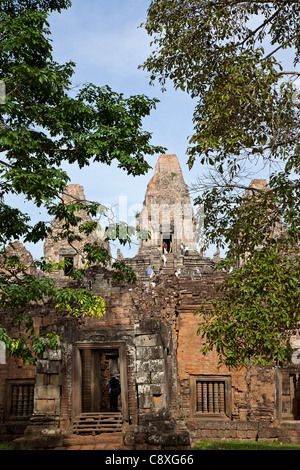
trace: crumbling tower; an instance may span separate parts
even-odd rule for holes
[[[84,268],[83,253],[83,247],[87,242],[92,244],[97,243],[109,250],[109,245],[103,241],[103,232],[100,227],[87,236],[83,236],[80,232],[80,225],[93,220],[84,209],[79,211],[75,211],[75,215],[79,216],[82,219],[78,225],[71,228],[75,236],[78,235],[82,240],[74,239],[70,244],[67,239],[62,236],[63,232],[63,222],[55,217],[51,224],[51,234],[46,239],[44,243],[44,256],[45,260],[54,263],[58,263],[64,261],[68,261],[64,269],[58,269],[52,272],[51,277],[67,279],[73,267],[79,269]],[[69,184],[62,195],[62,200],[66,205],[78,203],[84,204],[86,200],[83,187],[77,184]]]
[[[150,232],[150,237],[140,240],[139,252],[146,252],[151,248],[161,246],[166,242],[168,253],[179,254],[181,243],[191,251],[196,251],[195,228],[195,222],[192,205],[190,200],[188,188],[183,178],[182,171],[178,159],[176,155],[161,155],[158,159],[155,169],[155,173],[148,184],[143,205],[143,208],[138,220],[138,224],[139,228]]]
[[[142,210],[137,219],[137,227],[141,230],[143,235],[140,241],[138,254],[133,258],[125,260],[131,266],[142,280],[145,276],[147,266],[151,265],[156,274],[162,269],[164,274],[174,274],[179,268],[181,275],[190,275],[194,278],[199,278],[204,271],[212,272],[214,262],[201,256],[197,250],[196,233],[196,223],[187,185],[184,180],[182,172],[177,156],[172,154],[170,155],[160,155],[156,164],[154,175],[148,183]],[[167,258],[162,260],[163,253]]]

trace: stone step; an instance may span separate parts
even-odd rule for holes
[[[72,425],[72,432],[77,435],[82,434],[88,433],[93,435],[101,433],[117,433],[122,431],[122,424],[123,422],[121,413],[112,413],[106,412],[104,413],[82,413],[78,416],[74,418]]]
[[[103,433],[93,436],[81,436],[73,435],[63,440],[63,446],[55,450],[120,450],[126,450],[127,448],[123,443],[122,434],[118,433]]]
[[[120,444],[122,441],[122,436],[118,433],[103,433],[93,436],[83,436],[74,434],[68,437],[63,440],[63,445],[66,447],[81,445],[95,445],[101,443],[109,443]]]

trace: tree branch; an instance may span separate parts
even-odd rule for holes
[[[1,160],[0,159],[0,164],[2,164],[11,168],[14,168],[14,166],[9,164],[10,163],[5,162]]]
[[[296,38],[297,38],[297,35],[294,36],[286,41],[282,44],[280,45],[266,56],[262,59],[264,60],[268,59],[270,57],[274,54],[279,50],[285,46],[291,41]]]
[[[247,36],[244,40],[239,43],[238,42],[235,46],[237,47],[244,44],[245,42],[253,36],[261,29],[274,19],[281,10],[279,9],[277,9],[273,15],[267,19],[258,27]]]
[[[216,4],[216,7],[223,6],[234,6],[240,4],[249,4],[254,2],[258,4],[272,4],[273,2],[274,1],[266,0],[252,0],[254,1],[248,0],[224,0]],[[298,4],[300,7],[300,1],[298,0],[281,0],[282,5],[283,4]]]
[[[276,75],[280,76],[283,75],[295,75],[300,76],[300,72],[294,71],[282,71],[284,72],[280,72]]]

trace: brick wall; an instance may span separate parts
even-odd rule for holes
[[[90,272],[90,279],[94,293],[104,296],[107,308],[107,314],[101,319],[87,318],[79,321],[63,318],[56,323],[64,332],[59,386],[61,391],[60,410],[60,420],[66,422],[71,415],[74,387],[72,369],[75,342],[100,344],[108,342],[120,342],[124,345],[127,381],[128,418],[130,426],[135,426],[135,439],[139,434],[137,445],[148,446],[154,440],[154,430],[160,437],[156,439],[170,446],[172,440],[186,442],[186,431],[193,442],[203,438],[256,439],[298,439],[297,422],[291,427],[285,425],[284,429],[275,421],[275,367],[251,367],[247,370],[232,371],[224,367],[218,368],[217,358],[213,352],[204,357],[200,352],[201,338],[196,334],[199,318],[193,314],[202,301],[216,297],[216,286],[222,281],[223,273],[216,273],[205,276],[199,281],[166,277],[153,289],[146,290],[144,284],[115,286],[108,271],[94,267]],[[229,405],[225,415],[212,417],[195,412],[195,385],[199,379],[224,379]],[[0,366],[0,402],[3,410],[4,402],[4,382],[6,378],[34,377],[34,368],[19,367],[11,361],[4,367]],[[49,306],[42,311],[37,307],[36,314],[37,324],[44,326],[53,320],[56,312]],[[157,369],[150,370],[155,364]]]

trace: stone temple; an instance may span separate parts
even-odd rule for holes
[[[196,334],[200,317],[194,314],[203,302],[208,304],[219,295],[217,287],[229,273],[213,270],[218,260],[202,256],[197,249],[195,228],[196,224],[187,188],[176,155],[162,155],[158,159],[154,175],[148,185],[142,210],[137,219],[138,226],[148,234],[141,241],[136,257],[124,260],[137,271],[138,281],[134,284],[114,281],[113,270],[96,264],[90,267],[83,281],[72,280],[67,269],[50,274],[57,284],[75,288],[86,287],[105,300],[106,314],[101,318],[76,318],[58,313],[52,301],[31,305],[30,312],[33,316],[36,330],[42,335],[54,330],[60,334],[61,341],[59,350],[48,352],[34,367],[15,360],[2,353],[0,357],[0,441],[10,441],[13,449],[185,450],[192,449],[194,443],[203,439],[216,439],[299,442],[300,436],[300,367],[298,363],[283,367],[249,365],[249,369],[231,370],[219,365],[214,351],[204,356],[200,352],[203,340]],[[79,245],[68,246],[65,242],[47,239],[44,246],[46,257],[58,261],[68,258],[71,266],[80,266]],[[107,382],[113,374],[119,379],[121,389],[116,409],[111,410]],[[19,242],[11,244],[10,249],[28,264],[28,272],[40,276],[31,266],[33,258]],[[1,312],[1,326],[7,328],[12,335],[19,334],[10,311]],[[64,197],[84,200],[83,187],[76,185],[68,187]],[[149,265],[154,268],[156,276],[154,286],[145,273]],[[53,234],[60,230],[60,224],[53,220]],[[100,244],[104,242],[101,231],[95,235]],[[162,245],[166,248],[166,264],[162,258]]]
[[[196,231],[196,222],[188,188],[183,178],[182,171],[176,155],[161,155],[156,163],[154,175],[148,184],[142,210],[137,219],[137,226],[144,235],[139,244],[139,251],[136,257],[126,260],[127,264],[133,268],[140,278],[145,280],[146,269],[150,264],[156,274],[162,269],[163,274],[172,274],[179,270],[181,276],[190,276],[194,279],[200,278],[203,272],[212,272],[214,268],[214,262],[200,254],[197,250]],[[165,267],[162,259],[164,253],[164,243],[166,256]]]

